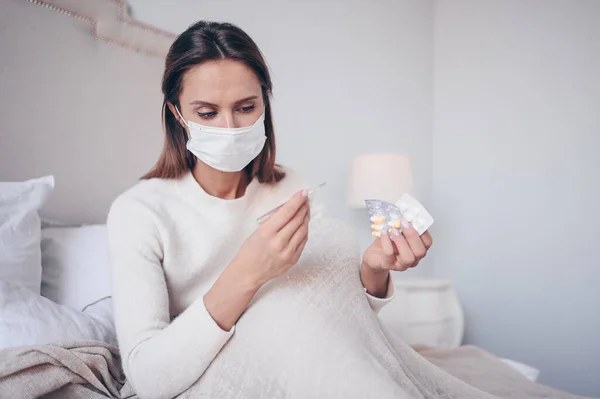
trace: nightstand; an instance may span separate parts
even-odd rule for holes
[[[379,314],[382,323],[389,327],[409,345],[423,345],[438,348],[452,348],[460,346],[464,332],[464,314],[454,289],[450,280],[428,279],[402,279],[395,277],[396,294],[394,300],[384,307]]]

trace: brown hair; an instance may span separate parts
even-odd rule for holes
[[[272,90],[272,84],[269,72],[264,59],[257,45],[243,30],[232,24],[203,21],[199,21],[192,25],[178,37],[171,46],[167,55],[162,83],[163,100],[162,117],[165,134],[164,146],[159,159],[151,171],[144,175],[141,179],[162,178],[179,178],[187,171],[193,169],[196,163],[196,157],[186,150],[187,133],[176,117],[167,107],[168,102],[179,107],[179,97],[182,90],[182,81],[186,72],[203,62],[211,60],[229,59],[242,62],[255,73],[261,85],[265,109],[265,125],[266,143],[260,154],[244,169],[250,180],[255,177],[262,183],[274,183],[286,176],[275,162],[276,148],[269,97]]]

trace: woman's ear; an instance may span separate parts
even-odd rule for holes
[[[182,116],[176,107],[176,106],[169,102],[167,102],[167,105],[170,111],[176,119],[177,119],[184,129],[188,126],[182,118]]]

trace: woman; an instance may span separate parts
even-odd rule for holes
[[[269,282],[287,274],[301,257],[309,236],[309,221],[322,217],[319,204],[309,199],[308,186],[293,172],[275,164],[276,148],[270,103],[271,85],[270,75],[259,49],[249,36],[233,25],[199,21],[178,37],[168,53],[162,85],[166,137],[163,151],[156,165],[139,183],[119,197],[111,208],[108,223],[113,271],[115,319],[125,373],[134,388],[142,398],[171,398],[185,391],[200,378],[234,334],[236,324],[260,289]],[[356,264],[368,302],[376,312],[394,296],[389,270],[405,270],[418,264],[433,242],[428,232],[421,236],[407,223],[402,230],[375,240],[362,256],[362,265]],[[256,217],[285,201],[284,206],[258,227]]]

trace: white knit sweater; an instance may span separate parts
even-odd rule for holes
[[[305,181],[292,171],[286,170],[287,176],[275,185],[260,184],[255,180],[248,186],[244,197],[232,200],[221,199],[208,195],[189,172],[180,180],[155,179],[142,181],[121,195],[112,205],[108,219],[109,241],[112,265],[114,313],[118,339],[126,375],[139,395],[144,398],[170,398],[184,391],[199,379],[234,333],[235,327],[228,332],[219,328],[204,306],[203,297],[237,253],[243,242],[257,228],[256,217],[289,199],[298,190],[309,188]],[[377,313],[393,296],[393,284],[389,284],[386,299],[380,299],[367,295],[371,308]],[[321,218],[323,211],[321,203],[316,196],[311,203],[311,219]]]

